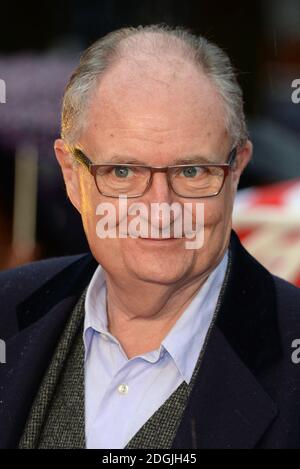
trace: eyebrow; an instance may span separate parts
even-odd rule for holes
[[[199,155],[194,155],[183,158],[179,158],[175,160],[174,164],[210,164],[215,162],[213,160],[203,156]]]
[[[195,156],[191,156],[183,158],[179,158],[175,159],[173,163],[165,166],[170,166],[184,164],[212,164],[216,162],[203,156],[197,155],[193,155]],[[141,161],[136,158],[128,156],[114,155],[109,160],[101,162],[104,164],[114,163],[117,164],[131,164],[151,166],[147,162]],[[155,165],[158,166],[160,165]]]

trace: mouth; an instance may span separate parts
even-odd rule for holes
[[[165,238],[158,238],[160,237],[153,238],[139,237],[138,239],[145,241],[162,242],[173,242],[184,239],[182,237],[180,238],[173,237]]]

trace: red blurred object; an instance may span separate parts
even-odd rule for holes
[[[233,226],[237,232],[243,244],[251,254],[273,273],[291,282],[300,287],[300,179],[258,188],[252,188],[239,191],[236,198],[233,215]]]

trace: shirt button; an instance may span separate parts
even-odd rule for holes
[[[124,395],[128,393],[129,388],[128,385],[124,384],[122,384],[118,386],[118,389],[119,393]]]

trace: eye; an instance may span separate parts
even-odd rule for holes
[[[200,167],[194,166],[189,166],[191,167],[187,167],[182,170],[183,175],[188,178],[193,178],[202,175],[204,171],[204,169]]]
[[[116,167],[113,169],[113,173],[116,177],[121,178],[127,178],[131,173],[132,172],[130,168],[125,166],[118,166],[120,167]]]

